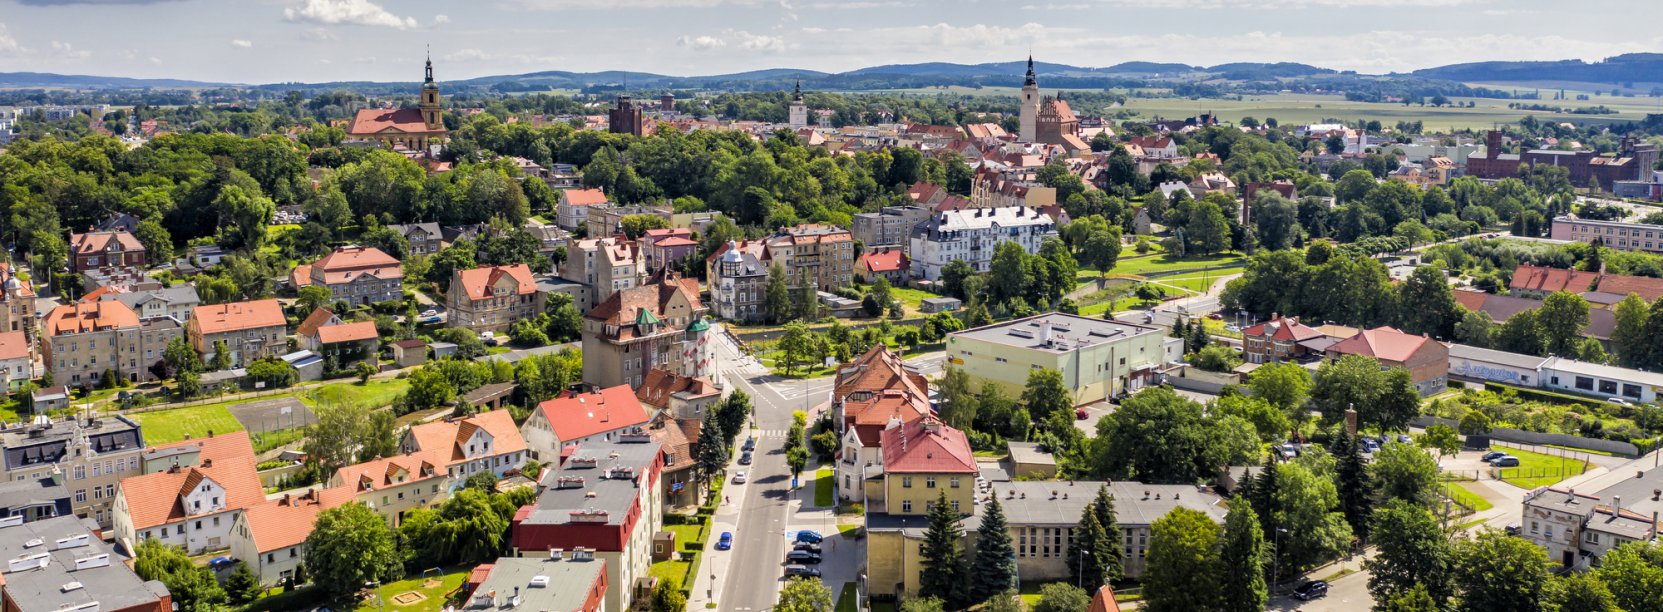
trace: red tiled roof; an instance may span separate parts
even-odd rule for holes
[[[0,360],[6,360],[24,358],[29,356],[32,345],[23,330],[0,333]]]
[[[886,389],[864,400],[846,400],[843,407],[846,424],[855,428],[863,445],[874,446],[881,443],[881,432],[888,428],[891,421],[897,420],[903,424],[915,422],[932,414],[928,399],[907,389]]]
[[[211,480],[225,490],[225,506],[220,512],[248,507],[262,503],[265,499],[252,454],[214,459],[201,465],[132,477],[122,480],[119,494],[124,496],[133,528],[140,530],[187,518],[192,515],[184,506],[184,498],[204,480]]]
[[[109,300],[86,303],[78,303],[58,306],[47,315],[44,324],[44,334],[49,337],[67,334],[84,333],[119,328],[139,326],[138,318],[131,308],[118,301]]]
[[[660,247],[693,246],[699,243],[689,239],[677,236],[662,238],[654,241],[652,245]]]
[[[197,306],[192,312],[192,318],[197,321],[202,333],[209,334],[286,325],[286,319],[277,299],[265,299],[242,302]]]
[[[581,206],[602,205],[607,203],[607,197],[601,189],[595,188],[588,189],[566,189],[561,192],[563,200],[568,206]]]
[[[406,133],[445,132],[444,126],[429,131],[420,109],[359,109],[346,133],[353,135],[374,135],[390,129]]]
[[[671,396],[685,392],[700,397],[719,393],[712,382],[702,377],[683,376],[663,369],[654,368],[645,373],[641,386],[636,389],[636,396],[642,402],[650,406],[661,409],[668,409]]]
[[[1350,338],[1339,342],[1330,347],[1330,351],[1345,354],[1357,354],[1400,363],[1405,362],[1428,341],[1428,337],[1408,334],[1391,327],[1379,327],[1374,329],[1365,330]]]
[[[508,410],[503,409],[477,414],[463,419],[433,422],[412,426],[410,432],[421,453],[437,453],[438,464],[444,466],[467,460],[464,453],[466,440],[475,430],[484,429],[493,439],[492,454],[497,455],[525,450],[526,445]]]
[[[834,377],[833,395],[835,400],[860,392],[879,393],[887,389],[900,389],[922,396],[927,396],[927,381],[921,374],[907,369],[899,356],[880,343],[865,353],[838,368]],[[850,418],[846,408],[845,419]]]
[[[461,286],[469,300],[479,300],[494,297],[490,289],[505,277],[512,279],[516,285],[513,295],[527,295],[535,293],[535,282],[528,266],[523,263],[507,266],[487,266],[459,272]]]
[[[898,249],[884,249],[877,252],[867,252],[862,254],[861,259],[866,269],[872,272],[895,272],[904,271],[909,268],[909,262],[905,254]]]
[[[1482,310],[1485,302],[1488,298],[1489,294],[1479,291],[1464,289],[1458,289],[1453,292],[1456,300],[1461,306],[1470,311],[1478,312]]]
[[[1324,336],[1321,332],[1299,322],[1297,318],[1282,317],[1242,329],[1242,335],[1249,337],[1264,337],[1268,335],[1270,339],[1297,342]]]
[[[312,531],[317,516],[321,511],[353,501],[354,495],[350,487],[342,486],[271,501],[245,508],[242,519],[247,523],[256,552],[264,553],[302,544]]]
[[[108,251],[113,249],[118,252],[143,251],[144,247],[133,235],[127,232],[91,232],[82,234],[72,234],[70,245],[72,252],[76,254],[88,254]]]
[[[619,385],[591,393],[560,397],[539,403],[537,410],[542,413],[561,442],[576,440],[597,434],[647,424],[648,416],[634,390],[627,385]]]
[[[322,327],[317,330],[316,334],[321,344],[328,344],[372,340],[378,338],[378,333],[374,323],[369,321],[360,321]]]
[[[153,446],[149,451],[156,451],[190,447],[196,447],[198,454],[198,460],[206,459],[216,461],[241,456],[255,456],[248,431],[238,431]]]
[[[311,264],[312,272],[323,272],[324,284],[335,284],[347,282],[358,276],[370,274],[382,279],[398,279],[403,277],[400,262],[375,247],[354,246],[337,248],[329,254]]]
[[[1579,294],[1588,291],[1600,277],[1599,273],[1564,269],[1533,266],[1526,264],[1521,264],[1515,269],[1509,288],[1543,292],[1566,291]]]
[[[685,297],[694,312],[704,309],[698,295],[697,279],[682,279],[679,275],[661,270],[651,284],[619,290],[609,296],[584,315],[589,319],[602,321],[610,325],[631,325],[635,320],[639,311],[645,310],[662,319],[670,301],[678,292]]]
[[[977,473],[978,469],[971,448],[963,432],[945,425],[932,416],[884,431],[882,437],[883,466],[886,473]]]
[[[296,329],[296,335],[303,337],[308,337],[314,335],[317,330],[325,326],[329,321],[335,317],[334,313],[329,309],[324,307],[320,307],[313,310],[308,316]]]
[[[299,264],[289,272],[289,278],[291,286],[297,289],[311,284],[311,264]]]
[[[1606,275],[1599,281],[1598,291],[1625,296],[1630,293],[1636,293],[1649,304],[1663,298],[1663,279],[1645,277],[1621,275]]]

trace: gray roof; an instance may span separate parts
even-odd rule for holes
[[[586,601],[592,587],[605,567],[605,561],[591,557],[585,560],[574,560],[568,552],[559,560],[552,559],[547,555],[528,557],[502,557],[494,561],[488,576],[475,590],[462,610],[480,610],[495,609],[508,602],[517,593],[520,600],[518,608],[530,610],[579,610]],[[533,587],[533,578],[543,577],[545,586]],[[495,599],[489,597],[494,591]]]
[[[545,489],[539,497],[531,514],[524,522],[532,524],[573,524],[572,513],[587,510],[606,512],[606,524],[616,526],[621,524],[640,492],[639,478],[661,455],[662,445],[649,441],[628,443],[607,441],[585,443],[572,453],[558,470],[549,470],[542,479]],[[582,477],[582,484],[560,488],[559,484],[561,477]],[[595,459],[595,467],[581,467],[574,464],[584,458]],[[628,470],[624,474],[613,470]]]
[[[412,230],[419,228],[423,230],[433,239],[439,239],[442,234],[439,224],[435,222],[427,222],[429,223],[398,224],[388,225],[387,227],[403,236],[408,237]]]
[[[5,469],[14,470],[55,463],[67,452],[71,441],[78,435],[85,435],[90,449],[100,453],[142,448],[143,444],[138,425],[123,415],[112,418],[101,418],[89,423],[70,421],[54,421],[47,425],[22,424],[0,432],[0,442],[4,445]]]
[[[1535,370],[1546,362],[1547,358],[1501,351],[1460,344],[1448,344],[1448,351],[1451,359],[1462,359],[1500,364],[1512,367]]]
[[[1551,357],[1541,364],[1541,369],[1573,374],[1579,374],[1611,380],[1659,387],[1663,387],[1663,373],[1657,373],[1579,361],[1558,357]]]
[[[224,382],[231,382],[241,380],[247,376],[247,369],[238,368],[236,369],[207,372],[200,375],[200,382],[203,384],[212,384]]]
[[[952,337],[968,338],[1020,348],[1064,352],[1085,346],[1142,335],[1163,333],[1158,328],[1053,312],[953,333]],[[1050,333],[1051,341],[1048,345],[1044,340],[1046,328]]]
[[[1011,460],[1018,464],[1031,464],[1056,465],[1056,460],[1053,454],[1040,451],[1038,443],[1011,441],[1007,443]]]
[[[925,298],[920,302],[924,304],[941,305],[959,305],[963,302],[957,298],[949,297],[933,297],[931,298]]]
[[[116,552],[98,538],[76,517],[64,516],[0,528],[0,554],[9,560],[40,554],[48,555],[49,561],[38,568],[5,572],[4,588],[9,600],[25,612],[49,612],[83,606],[93,609],[116,610],[155,603],[169,592],[159,581],[143,581],[125,565],[126,557]],[[77,570],[77,559],[98,560],[102,554],[108,562]],[[86,535],[84,539],[61,545],[59,540]],[[66,590],[67,585],[79,585]]]
[[[200,298],[193,284],[187,283],[153,290],[134,292],[116,293],[103,295],[100,299],[119,301],[140,313],[140,305],[156,300],[177,304],[186,304],[195,305],[200,304]]]
[[[1107,483],[1096,481],[1015,481],[994,484],[991,489],[998,498],[1010,525],[1076,525],[1086,507],[1091,503],[1100,487],[1107,484],[1114,500],[1118,523],[1122,526],[1146,526],[1180,506],[1204,512],[1216,522],[1222,523],[1227,511],[1221,497],[1189,485],[1158,485],[1127,481]],[[975,515],[966,521],[966,525],[979,525],[986,506],[979,498]]]
[[[1032,226],[1054,226],[1054,220],[1039,209],[1020,206],[993,208],[973,208],[935,213],[930,220],[917,226],[929,232],[979,230],[997,227],[1006,228]]]
[[[55,507],[57,516],[69,516],[72,512],[69,489],[61,483],[64,476],[56,475],[49,478],[16,480],[0,483],[0,516],[15,514],[22,508],[49,506]]]

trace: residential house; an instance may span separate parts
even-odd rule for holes
[[[193,283],[186,283],[157,289],[133,291],[108,292],[96,297],[100,300],[112,300],[120,302],[132,309],[141,321],[161,317],[170,317],[182,324],[189,320],[191,312],[200,304],[200,299]]]
[[[455,271],[447,296],[448,319],[446,323],[447,327],[459,327],[478,333],[491,332],[504,333],[515,321],[530,321],[544,310],[542,295],[538,290],[529,267],[523,263],[507,266],[491,266]]]
[[[231,557],[240,561],[253,572],[263,587],[290,586],[306,557],[306,541],[320,512],[353,501],[352,490],[348,487],[310,489],[298,495],[286,493],[281,497],[248,507],[238,517],[231,528]]]
[[[3,381],[7,390],[13,390],[34,379],[34,354],[33,345],[23,331],[0,332],[0,381]]]
[[[1173,160],[1178,158],[1179,154],[1176,142],[1173,138],[1165,136],[1134,136],[1129,139],[1128,144],[1138,147],[1146,158],[1162,160]]]
[[[692,347],[687,345],[689,325],[703,317],[707,310],[700,300],[697,280],[682,279],[679,273],[660,270],[651,284],[623,289],[614,293],[586,314],[582,333],[583,380],[602,387],[624,384],[639,386],[648,370],[655,368],[683,371],[686,354]]]
[[[769,315],[763,305],[769,270],[762,260],[764,246],[759,242],[738,242],[730,241],[707,258],[707,276],[712,302],[712,314],[721,319],[743,322],[754,322],[766,319]]]
[[[580,554],[545,555],[533,557],[504,557],[474,568],[473,575],[483,575],[478,584],[468,583],[468,594],[458,611],[496,611],[522,607],[528,610],[584,612],[602,612],[609,587],[606,562],[595,558],[592,553],[586,551]]]
[[[1345,355],[1355,354],[1374,358],[1384,367],[1400,367],[1409,371],[1418,391],[1423,397],[1441,392],[1446,388],[1449,364],[1449,353],[1446,346],[1428,337],[1408,334],[1391,327],[1379,327],[1374,329],[1360,331],[1350,338],[1334,344],[1327,349],[1327,357],[1336,360]]]
[[[868,480],[881,477],[884,472],[883,444],[885,432],[916,422],[933,414],[929,399],[911,384],[902,384],[895,388],[886,388],[873,393],[856,394],[835,405],[844,416],[840,425],[843,429],[842,442],[834,468],[834,477],[840,499],[864,504]]]
[[[622,612],[633,608],[638,600],[647,596],[654,537],[661,529],[664,501],[660,484],[664,468],[664,452],[646,436],[616,441],[593,441],[577,446],[557,469],[544,470],[541,492],[535,504],[521,508],[511,522],[511,546],[522,558],[551,557],[554,550],[583,557],[590,556],[605,562],[608,581],[602,609],[608,612]]]
[[[585,223],[586,235],[596,238],[614,236],[625,233],[621,222],[625,217],[643,215],[662,217],[666,216],[667,210],[650,208],[643,206],[602,205],[588,207]]]
[[[943,269],[953,261],[965,261],[977,272],[988,272],[996,247],[1005,242],[1014,242],[1030,254],[1038,252],[1044,238],[1057,235],[1055,221],[1037,208],[1019,207],[979,208],[937,213],[913,229],[910,239],[913,277],[931,281],[939,280]]]
[[[961,517],[971,515],[975,509],[978,468],[966,436],[932,417],[883,430],[882,475],[864,482],[867,532],[866,567],[869,578],[869,591],[872,595],[903,597],[916,594],[921,563],[920,547],[928,512],[944,493],[955,512]]]
[[[173,612],[175,604],[166,586],[155,580],[145,581],[131,567],[131,558],[103,541],[101,534],[74,517],[61,516],[44,520],[0,527],[0,554],[9,560],[0,587],[0,608],[10,612]]]
[[[683,260],[696,254],[699,243],[693,240],[692,231],[685,228],[647,229],[639,239],[646,269],[655,270],[667,266],[676,266]]]
[[[50,477],[55,473],[64,475],[64,485],[73,491],[72,506],[76,516],[92,519],[105,528],[111,525],[111,509],[116,497],[116,488],[123,477],[140,473],[139,461],[144,447],[139,425],[127,417],[118,415],[110,418],[97,418],[89,422],[72,418],[43,424],[20,424],[0,431],[0,444],[4,449],[6,481],[37,480]]]
[[[947,199],[945,190],[937,187],[931,192],[943,196],[935,200],[915,206],[886,206],[874,213],[859,213],[852,216],[850,229],[852,237],[861,243],[868,250],[882,246],[892,246],[904,249],[909,248],[909,234],[914,226],[929,219],[933,211],[932,207]],[[935,186],[927,183],[921,185]]]
[[[176,321],[164,318],[141,322],[135,313],[123,303],[114,301],[97,301],[62,305],[52,310],[43,322],[43,360],[55,381],[70,386],[97,386],[106,374],[122,376],[134,383],[157,379],[151,368],[160,359],[168,341],[181,336],[182,328]]]
[[[1508,287],[1514,296],[1541,298],[1551,293],[1562,291],[1579,294],[1592,290],[1601,277],[1600,273],[1558,268],[1543,267],[1521,264],[1514,271]]]
[[[702,437],[702,421],[698,418],[678,418],[667,412],[660,412],[653,420],[647,430],[652,442],[661,446],[664,454],[662,493],[666,505],[675,508],[684,508],[696,506],[703,501],[704,482],[701,478],[696,453]]]
[[[33,522],[60,516],[73,516],[70,491],[64,483],[66,476],[62,474],[54,474],[37,480],[29,479],[0,482],[0,525],[16,522]]]
[[[1244,341],[1244,354],[1247,362],[1258,364],[1302,359],[1312,354],[1321,355],[1331,342],[1317,329],[1301,324],[1298,317],[1278,317],[1274,315],[1269,321],[1244,328],[1242,332]]]
[[[648,271],[637,243],[614,237],[576,240],[568,244],[567,259],[563,262],[560,272],[561,278],[583,284],[589,289],[584,293],[591,303],[574,302],[580,310],[587,310],[614,293],[640,285],[644,280]]]
[[[651,421],[651,417],[632,388],[626,385],[618,385],[580,394],[568,392],[539,404],[520,428],[520,433],[532,458],[548,463],[558,461],[564,448],[592,441],[614,441],[625,434],[638,434]]]
[[[58,386],[38,389],[31,393],[30,400],[30,408],[37,413],[46,413],[67,408],[69,404],[70,392],[67,386],[60,385]]]
[[[419,339],[410,339],[392,343],[393,361],[400,368],[408,368],[423,364],[427,361],[428,351],[427,343]]]
[[[191,346],[204,356],[204,361],[210,361],[221,342],[230,353],[230,360],[234,367],[243,367],[259,359],[280,355],[287,352],[286,333],[287,320],[278,301],[274,299],[266,299],[195,307],[186,328],[186,335]]]
[[[814,285],[818,290],[830,292],[853,284],[853,238],[848,231],[834,226],[817,224],[806,224],[781,229],[765,239],[765,263],[782,265],[791,286]]]
[[[72,234],[69,245],[70,255],[69,267],[71,272],[81,272],[101,268],[142,268],[147,265],[146,252],[144,247],[133,234],[126,232],[90,232],[82,234]]]
[[[1510,295],[1497,295],[1464,289],[1458,289],[1453,292],[1458,302],[1468,310],[1481,313],[1490,317],[1493,323],[1499,324],[1504,323],[1518,313],[1539,308],[1544,304],[1544,300]],[[1611,336],[1615,329],[1615,315],[1611,309],[1591,308],[1589,312],[1589,322],[1580,331],[1581,335],[1599,340],[1606,348],[1610,348]],[[1531,292],[1518,292],[1529,295]]]
[[[677,418],[700,419],[706,409],[712,408],[721,401],[721,391],[708,379],[696,376],[689,376],[662,369],[654,369],[648,371],[641,386],[635,390],[636,396],[645,407],[656,413],[667,413]]]
[[[437,507],[453,492],[463,486],[468,478],[477,474],[490,473],[499,478],[520,469],[528,458],[527,447],[507,410],[494,410],[459,419],[448,419],[413,425],[400,441],[400,454],[340,468],[328,482],[327,488],[345,487],[352,492],[352,499],[377,511],[394,527],[398,527],[407,511]]]
[[[604,193],[598,188],[570,188],[557,191],[558,199],[556,207],[556,225],[567,230],[575,230],[586,225],[589,208],[595,206],[604,206],[609,204],[608,200]]]
[[[264,491],[256,471],[254,452],[245,432],[237,432],[241,447],[234,451],[203,453],[196,465],[174,465],[164,471],[126,477],[119,485],[113,511],[114,535],[117,541],[136,545],[140,540],[154,538],[166,544],[183,547],[190,555],[230,548],[232,524],[245,508],[265,502]],[[227,449],[230,445],[221,445],[214,449]]]
[[[333,299],[346,301],[352,305],[365,305],[403,299],[402,283],[403,272],[400,262],[375,247],[344,246],[335,248],[331,253],[311,264],[303,271],[298,268],[291,277],[301,276],[305,279],[296,286],[311,284],[330,288]]]
[[[1030,369],[1056,369],[1062,373],[1065,386],[1071,390],[1076,405],[1119,397],[1156,382],[1156,372],[1163,364],[1182,359],[1182,339],[1168,338],[1161,328],[1059,313],[1048,313],[948,334],[946,355],[954,367],[966,371],[977,385],[998,384],[1012,397],[1021,396]]]
[[[1630,293],[1636,294],[1649,304],[1663,298],[1663,279],[1637,276],[1606,274],[1601,276],[1597,286],[1599,292],[1625,297]]]
[[[1549,561],[1565,568],[1585,570],[1600,567],[1604,555],[1621,544],[1654,541],[1658,532],[1658,514],[1663,507],[1658,491],[1663,484],[1649,462],[1635,466],[1621,478],[1596,479],[1586,484],[1599,485],[1593,494],[1555,486],[1538,487],[1525,494],[1518,536],[1544,548]]]
[[[379,334],[373,321],[345,322],[327,308],[316,308],[297,328],[296,333],[302,348],[315,352],[327,360],[332,359],[336,369],[345,370],[349,364],[363,360],[375,365],[379,342]]]
[[[892,285],[904,285],[910,276],[910,260],[900,247],[877,247],[871,248],[856,260],[856,276],[869,284],[879,278],[887,279]]]
[[[430,255],[438,252],[442,247],[443,238],[442,231],[438,223],[433,222],[425,223],[399,224],[388,225],[387,227],[405,238],[409,246],[409,254],[414,255]]]

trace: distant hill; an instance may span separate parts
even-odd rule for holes
[[[183,88],[220,87],[228,84],[174,79],[139,79],[119,77],[95,76],[29,72],[0,72],[0,87],[13,88]]]
[[[1586,62],[1578,60],[1512,62],[1499,61],[1457,64],[1414,71],[1412,75],[1424,78],[1468,82],[1569,81],[1618,84],[1640,82],[1663,82],[1663,53],[1636,53],[1611,57],[1599,62]]]

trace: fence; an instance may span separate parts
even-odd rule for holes
[[[1634,458],[1640,454],[1638,447],[1631,443],[1597,438],[1589,438],[1565,434],[1535,432],[1503,427],[1495,427],[1487,435],[1494,441],[1503,441],[1527,445],[1560,446],[1583,449]],[[1424,428],[1436,424],[1445,425],[1458,430],[1458,423],[1454,420],[1422,415],[1411,420],[1411,425]]]

